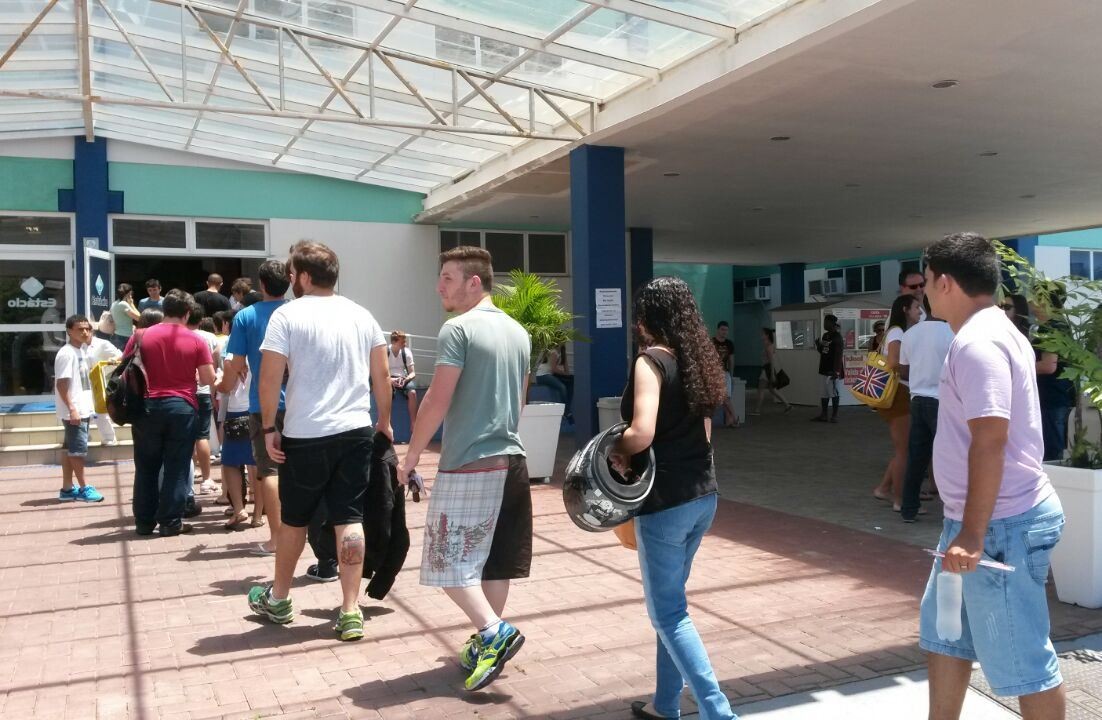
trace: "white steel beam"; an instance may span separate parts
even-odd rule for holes
[[[734,40],[736,36],[736,27],[700,18],[636,0],[581,0],[596,7],[608,9],[674,27],[726,40]]]
[[[90,57],[87,0],[75,0],[74,7],[77,34],[79,65],[81,86],[84,125],[86,142],[94,142],[94,122],[91,97],[91,66]]]
[[[213,73],[212,78],[205,91],[203,101],[204,105],[209,102],[219,79],[225,62],[225,55],[219,53],[219,58]],[[229,48],[236,36],[235,30],[242,14],[248,4],[248,0],[240,0],[236,12],[230,23],[227,33],[226,47]],[[203,112],[197,114],[185,145],[185,150],[189,147],[203,117]]]
[[[175,99],[158,74],[149,62],[141,49],[134,41],[115,15],[110,9],[104,0],[97,0],[98,4],[125,39],[127,43],[135,53],[139,59],[149,72],[170,101],[175,101]],[[243,5],[247,0],[242,0]]]
[[[59,0],[51,0],[43,8],[30,24],[25,28],[8,49],[0,58],[0,69],[7,61],[19,48],[27,38],[37,27],[54,6],[56,6]]]
[[[232,53],[229,48],[214,32],[194,8],[187,7],[188,12],[192,15],[200,27],[216,45],[220,51],[239,73],[270,110],[276,110],[275,106],[260,87],[252,78],[242,64]]]

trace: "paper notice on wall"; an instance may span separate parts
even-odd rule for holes
[[[597,328],[618,328],[623,327],[622,288],[597,288],[595,292],[595,319]]]

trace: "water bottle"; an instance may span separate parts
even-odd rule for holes
[[[957,641],[962,635],[962,597],[963,577],[958,573],[943,571],[938,574],[936,581],[937,599],[937,607],[936,630],[939,638],[946,641]]]

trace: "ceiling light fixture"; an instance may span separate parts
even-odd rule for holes
[[[764,211],[764,207],[756,206],[758,207],[752,207],[751,210],[753,212],[759,212]]]
[[[672,172],[664,172],[663,175],[665,177],[669,177],[671,178],[680,176],[680,173],[671,171]]]
[[[533,220],[537,220],[541,217],[538,215],[530,215],[529,218]]]
[[[771,141],[776,142],[782,142],[790,140],[792,136],[777,135],[779,136],[774,136],[770,138]]]
[[[1036,197],[1036,195],[1034,194],[1024,194],[1019,196],[1020,199],[1032,199]]]
[[[944,89],[954,87],[959,85],[959,81],[951,79],[947,79],[945,80],[941,80],[933,83],[930,87],[937,89]]]
[[[979,157],[993,157],[998,155],[999,153],[995,151],[985,151],[978,154]]]
[[[862,186],[858,183],[846,183],[845,186],[847,188],[858,188]]]

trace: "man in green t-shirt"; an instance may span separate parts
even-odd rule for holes
[[[442,587],[450,599],[466,613],[476,630],[459,652],[460,665],[470,673],[464,687],[474,691],[491,683],[524,643],[524,636],[502,618],[511,579],[528,577],[531,562],[532,508],[524,451],[517,433],[529,371],[530,339],[524,328],[491,303],[492,276],[491,254],[480,248],[463,246],[443,253],[437,290],[446,311],[457,314],[440,328],[435,376],[418,413],[399,479],[404,483],[414,471],[421,454],[443,420],[443,446],[427,514],[420,579],[422,585]]]

